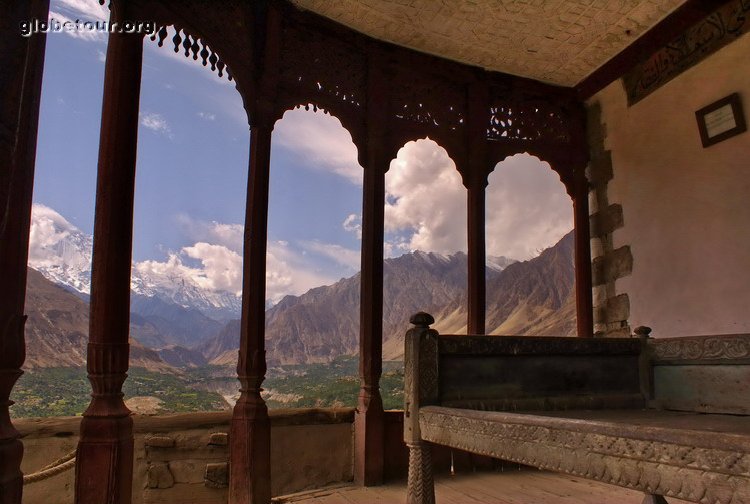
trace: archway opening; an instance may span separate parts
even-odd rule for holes
[[[548,164],[529,154],[518,154],[498,163],[488,178],[486,193],[486,235],[487,281],[486,334],[545,335],[575,335],[576,325],[574,271],[574,246],[572,202],[558,176]]]

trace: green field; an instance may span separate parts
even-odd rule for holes
[[[329,363],[271,367],[263,386],[269,408],[331,407],[356,406],[359,389],[358,364],[356,357],[341,357]],[[239,387],[234,368],[210,366],[204,368],[187,369],[180,375],[155,373],[141,368],[130,368],[124,387],[125,399],[136,397],[154,397],[160,400],[160,413],[226,410]],[[81,415],[89,403],[91,389],[84,368],[44,368],[26,372],[13,389],[12,400],[16,402],[10,409],[13,418]],[[401,409],[403,402],[403,364],[399,362],[385,362],[380,386],[385,409]]]

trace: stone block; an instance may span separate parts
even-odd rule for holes
[[[622,206],[618,204],[612,204],[590,216],[590,235],[593,237],[599,237],[603,235],[612,233],[615,230],[623,227],[624,223]]]
[[[606,306],[607,298],[607,291],[606,286],[602,285],[592,287],[592,303],[594,307],[602,307]]]
[[[206,465],[204,480],[204,486],[211,488],[224,488],[228,487],[228,463],[210,463]]]
[[[613,168],[610,151],[604,151],[600,153],[594,153],[591,158],[589,163],[590,173],[589,181],[591,185],[596,188],[604,189],[607,183],[614,178]]]
[[[602,285],[606,283],[605,272],[606,256],[600,256],[592,259],[592,285],[597,286]]]
[[[176,483],[202,483],[204,479],[204,469],[205,461],[191,460],[178,460],[174,461],[169,461],[169,467],[171,472]]]
[[[217,432],[211,434],[209,440],[209,445],[220,446],[228,446],[228,433]]]
[[[168,463],[162,462],[150,463],[147,469],[147,482],[148,488],[157,489],[155,488],[162,489],[174,487],[175,482]]]
[[[632,273],[633,258],[629,246],[623,246],[613,251],[605,256],[606,259],[604,269],[604,274],[605,282],[616,280]]]
[[[592,238],[590,241],[590,245],[591,255],[592,259],[603,256],[605,252],[604,251],[604,241],[600,238]]]
[[[627,294],[621,294],[615,297],[607,299],[606,306],[606,322],[609,323],[627,321],[629,317],[629,299]]]
[[[167,436],[157,436],[153,435],[145,437],[145,446],[153,448],[171,448],[175,446],[175,441],[173,437]]]

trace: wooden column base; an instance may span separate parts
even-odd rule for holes
[[[0,504],[20,504],[22,500],[23,475],[19,469],[23,454],[23,445],[19,439],[0,442],[0,475],[5,476],[0,482]]]
[[[131,504],[134,449],[133,426],[132,416],[124,417],[83,417],[80,428],[82,441],[78,444],[76,455],[75,500],[76,504],[104,503],[121,504]]]
[[[435,504],[434,485],[432,469],[431,450],[429,443],[421,442],[408,445],[409,451],[408,485],[407,488],[407,504]]]
[[[270,504],[271,500],[270,471],[270,421],[266,404],[259,395],[246,399],[241,398],[235,406],[230,428],[230,440],[231,448],[228,504]]]
[[[355,419],[355,458],[354,475],[355,483],[366,486],[380,485],[383,481],[384,463],[384,413],[381,396],[377,387],[370,391],[363,389],[360,393]]]
[[[12,388],[22,374],[21,370],[0,370],[0,504],[20,504],[22,499],[23,475],[20,470],[20,466],[23,456],[23,445],[20,439],[20,434],[12,425],[9,414],[8,409],[13,403],[9,398]]]

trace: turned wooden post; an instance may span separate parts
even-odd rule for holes
[[[463,180],[467,189],[468,287],[468,311],[467,330],[468,334],[485,334],[486,302],[486,191],[488,170],[488,150],[486,136],[486,131],[489,118],[489,89],[486,81],[480,80],[469,85],[468,100],[468,131],[467,144],[468,158],[467,163],[468,173],[464,173]]]
[[[467,330],[468,334],[485,334],[486,297],[486,260],[485,237],[485,198],[486,178],[477,177],[468,185],[468,325]]]
[[[88,376],[93,390],[91,402],[83,415],[76,461],[75,502],[79,504],[95,504],[102,503],[125,504],[131,501],[133,462],[133,442],[132,419],[123,399],[122,386],[126,378],[129,362],[129,319],[133,213],[139,103],[142,59],[142,35],[110,33],[105,66],[104,91],[97,179],[91,290],[89,339],[87,355]],[[112,2],[111,20],[124,20],[123,4]]]
[[[404,366],[404,440],[409,450],[409,458],[407,492],[407,504],[434,504],[435,500],[430,444],[422,440],[419,422],[419,407],[435,402],[436,383],[432,387],[420,380],[420,376],[430,376],[437,381],[437,333],[428,326],[434,323],[434,317],[421,311],[410,318],[410,323],[416,326],[407,332],[405,339]]]
[[[369,55],[368,88],[368,135],[364,165],[361,257],[359,365],[360,389],[355,417],[354,478],[357,484],[368,486],[382,484],[384,467],[384,413],[379,383],[382,372],[383,267],[385,183],[385,175],[391,159],[386,148],[386,136],[388,83],[384,76],[380,55],[370,50]]]
[[[0,277],[2,284],[0,291],[0,504],[22,504],[22,474],[20,468],[23,452],[20,436],[10,420],[9,408],[12,404],[10,396],[15,383],[22,373],[21,368],[25,359],[24,325],[26,318],[24,311],[30,222],[38,121],[46,36],[42,33],[22,38],[19,27],[21,22],[48,18],[49,0],[13,0],[0,6],[0,32],[5,34],[0,44],[0,85],[3,95],[0,99]]]
[[[574,191],[573,198],[575,241],[575,277],[576,299],[577,337],[593,337],[592,271],[590,241],[590,230],[588,196],[589,188],[584,171],[580,169],[574,173]]]
[[[234,407],[230,430],[230,465],[229,504],[265,504],[271,501],[270,468],[270,423],[266,404],[261,396],[262,386],[266,372],[265,337],[265,307],[267,224],[270,158],[272,121],[255,118],[250,130],[250,157],[244,233],[242,300],[240,345],[237,372],[241,386],[239,399]]]

